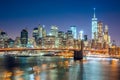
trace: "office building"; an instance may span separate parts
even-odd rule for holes
[[[41,38],[46,36],[46,34],[45,25],[41,25],[43,26],[39,25],[38,28],[38,38]]]
[[[34,28],[33,31],[33,36],[35,39],[36,42],[37,40],[39,35],[38,30],[38,28]]]
[[[50,32],[51,36],[53,36],[58,37],[58,27],[56,26],[51,26],[51,31]]]
[[[0,31],[0,48],[4,48],[8,47],[8,42],[7,44],[8,37],[7,33],[3,31]]]
[[[79,33],[79,39],[82,40],[83,40],[83,35],[84,31],[82,29]]]
[[[21,47],[21,42],[20,37],[16,37],[15,41],[14,42],[14,47]]]
[[[43,33],[42,35],[43,32],[43,28],[40,24],[38,27],[38,38],[42,38],[43,37]]]
[[[65,36],[65,35],[63,31],[58,31],[58,37],[60,38],[64,38]]]
[[[41,47],[46,48],[55,48],[55,36],[47,35],[47,36],[43,38],[43,44],[45,44]]]
[[[97,19],[95,13],[95,7],[94,10],[94,14],[92,20],[92,39],[96,39],[97,35]]]
[[[70,29],[72,32],[73,38],[76,39],[77,39],[77,31],[76,26],[71,26]]]
[[[28,33],[26,29],[23,29],[21,32],[21,38],[20,36],[21,43],[22,48],[23,47],[27,47],[28,39]]]
[[[98,23],[97,34],[98,35],[97,38],[98,42],[102,43],[104,41],[103,38],[103,24],[100,20]]]
[[[13,48],[14,46],[14,40],[10,38],[9,38],[7,42],[8,42],[8,46],[9,48]]]
[[[73,48],[74,46],[74,39],[72,34],[72,30],[68,30],[66,33],[66,38],[65,36],[66,40],[66,48]]]

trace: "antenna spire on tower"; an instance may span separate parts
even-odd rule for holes
[[[94,9],[94,19],[96,17],[95,12],[96,8],[92,8]]]

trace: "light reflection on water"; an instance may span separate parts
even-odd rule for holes
[[[0,60],[1,61],[0,66],[0,80],[119,80],[120,78],[120,64],[119,60],[108,58],[86,58],[86,60],[80,61],[75,61],[71,58],[67,58],[51,57],[1,57]]]

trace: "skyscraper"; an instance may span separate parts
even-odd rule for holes
[[[83,39],[83,35],[84,31],[82,30],[80,31],[79,32],[79,39],[82,40]]]
[[[45,25],[39,25],[38,28],[38,38],[42,38],[46,36],[46,34]]]
[[[0,31],[0,48],[4,48],[8,46],[7,45],[8,36],[6,32]]]
[[[40,24],[38,27],[38,37],[41,38],[43,37],[42,32],[43,34],[43,28]]]
[[[102,44],[103,40],[103,24],[100,20],[98,23],[97,33],[98,32],[97,34],[98,38],[97,36],[98,42],[101,42]]]
[[[108,27],[109,26],[105,25],[104,34],[104,41],[108,44],[110,44],[111,43],[110,38],[110,36],[108,32]]]
[[[94,9],[94,15],[92,19],[92,39],[96,39],[94,38],[97,37],[97,19],[95,13],[95,7]]]
[[[58,27],[56,26],[51,26],[51,32],[50,32],[52,36],[58,37]]]
[[[60,38],[64,38],[64,32],[62,31],[58,31],[58,37]]]
[[[66,33],[66,37],[67,39],[72,38],[73,38],[72,30],[68,30]]]
[[[73,38],[76,39],[77,39],[77,33],[76,26],[71,26],[70,28],[72,32]]]
[[[35,38],[35,42],[37,40],[39,35],[38,30],[38,28],[34,28],[33,31],[33,37]]]
[[[28,42],[28,33],[26,29],[23,29],[21,32],[21,37],[20,38],[22,47],[26,47]]]

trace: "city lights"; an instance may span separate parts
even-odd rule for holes
[[[88,39],[88,37],[90,35],[87,35],[83,32],[87,30],[81,30],[79,31],[77,26],[73,25],[69,27],[69,28],[66,32],[59,30],[58,26],[54,25],[52,25],[48,33],[45,25],[40,25],[39,23],[38,27],[33,28],[32,34],[32,38],[30,38],[28,37],[29,33],[27,29],[23,29],[21,32],[20,37],[16,37],[16,39],[14,40],[10,38],[9,37],[7,33],[1,30],[0,31],[0,48],[5,48],[7,50],[11,50],[15,49],[15,50],[26,49],[35,49],[36,51],[36,48],[40,50],[55,50],[55,49],[59,50],[64,49],[69,50],[67,49],[80,50],[81,48],[81,41],[84,41],[84,52],[86,55],[87,51],[88,51],[93,54],[95,53],[98,54],[112,54],[110,55],[118,54],[120,53],[119,48],[113,43],[112,43],[110,38],[111,38],[109,34],[108,26],[106,25],[104,26],[102,21],[97,21],[100,20],[96,18],[95,10],[97,10],[94,7],[93,19],[92,17],[91,26],[92,30],[91,31],[91,39]],[[16,49],[17,47],[19,49]],[[114,48],[112,47],[115,46]]]

